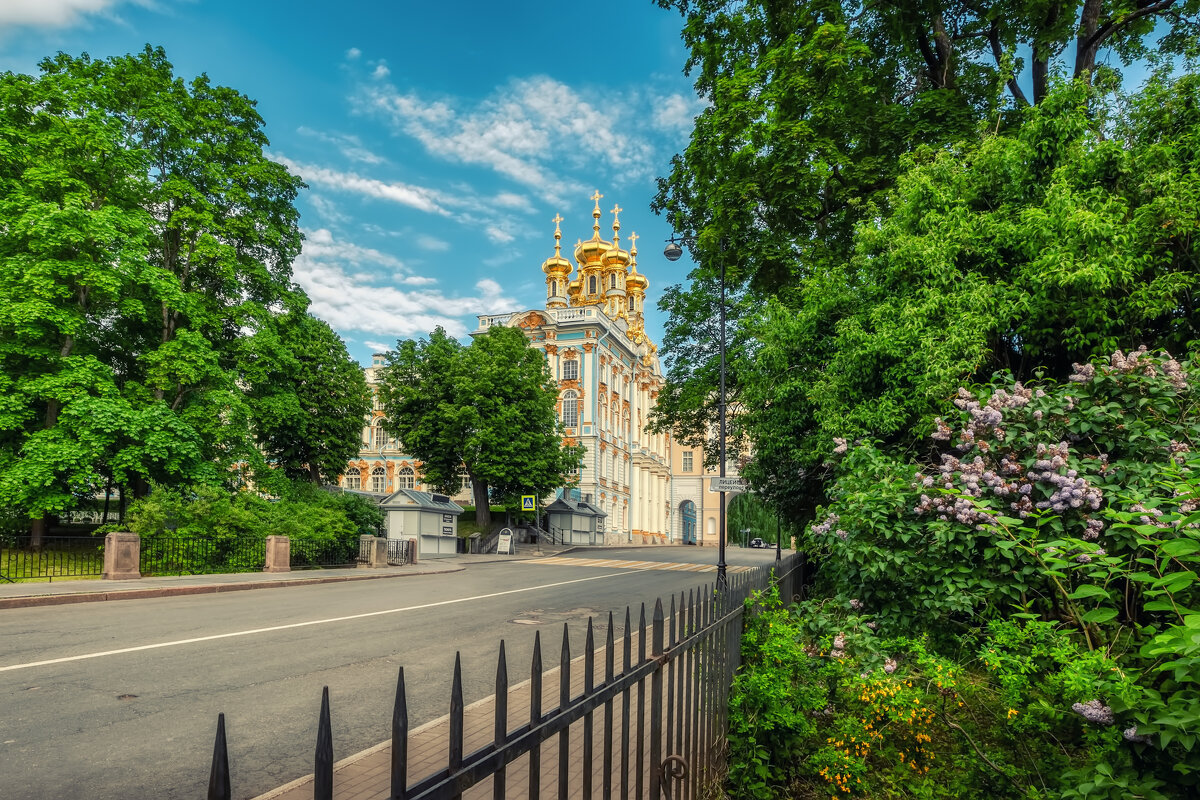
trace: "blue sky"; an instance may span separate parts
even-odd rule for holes
[[[366,363],[370,353],[442,326],[460,338],[475,326],[475,315],[545,305],[542,261],[553,253],[553,216],[562,213],[564,245],[591,236],[592,190],[602,192],[602,232],[611,234],[609,209],[620,204],[623,240],[635,231],[640,237],[639,269],[651,279],[651,303],[665,285],[684,281],[691,265],[686,258],[672,265],[660,255],[670,226],[649,211],[656,177],[667,173],[670,157],[685,146],[694,116],[702,107],[681,69],[687,55],[679,39],[680,18],[646,0],[613,0],[599,3],[359,2],[231,0],[0,0],[0,70],[35,73],[38,60],[59,50],[101,58],[139,50],[147,43],[164,47],[178,74],[188,79],[200,72],[257,100],[271,143],[270,154],[310,184],[298,202],[307,244],[294,266],[295,277],[313,299],[312,309],[343,335],[353,357]],[[648,303],[647,330],[660,343],[665,317]]]

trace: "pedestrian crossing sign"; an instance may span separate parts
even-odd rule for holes
[[[537,509],[535,503],[536,499],[534,495],[522,495],[522,511],[533,511]]]

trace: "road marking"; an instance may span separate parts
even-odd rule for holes
[[[409,611],[419,610],[563,586],[572,584],[628,575],[628,572],[615,572],[607,574],[462,598],[362,613],[340,617],[314,620],[218,634],[63,657],[0,667],[0,672],[12,671],[29,668],[98,658],[115,655],[251,635],[361,619]]]
[[[564,556],[552,556],[539,559],[534,559],[522,562],[528,564],[539,564],[577,566],[603,568],[618,568],[644,571],[716,572],[716,565],[672,562],[624,561],[576,558]],[[746,566],[728,566],[726,570],[730,573],[746,572],[753,568]]]

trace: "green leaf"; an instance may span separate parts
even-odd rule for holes
[[[1118,613],[1117,609],[1108,607],[1093,609],[1082,616],[1083,622],[1096,623],[1102,623],[1107,622],[1115,618]]]

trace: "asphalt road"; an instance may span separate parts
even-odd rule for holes
[[[462,653],[466,703],[492,694],[497,646],[505,639],[511,682],[527,678],[535,630],[541,632],[548,667],[558,656],[564,622],[570,627],[573,652],[580,652],[589,615],[602,642],[610,610],[620,626],[626,605],[637,606],[714,580],[712,574],[601,568],[585,564],[589,558],[621,556],[640,560],[712,563],[713,549],[678,547],[573,553],[578,563],[539,564],[535,561],[477,564],[459,573],[259,591],[7,610],[0,612],[0,793],[7,800],[87,797],[96,800],[136,800],[140,798],[199,798],[205,795],[217,714],[225,712],[235,797],[250,798],[310,772],[322,685],[330,689],[336,760],[387,739],[397,670],[405,666],[411,723],[417,725],[446,714],[455,651]],[[733,549],[728,563],[754,565],[772,562],[774,551]]]

